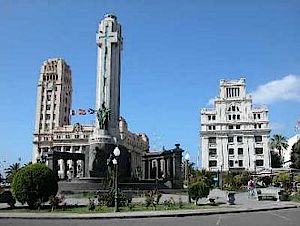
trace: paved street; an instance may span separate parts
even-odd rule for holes
[[[200,226],[233,226],[237,225],[248,226],[288,226],[298,226],[300,219],[300,208],[292,209],[272,211],[245,213],[226,214],[218,215],[201,216],[185,217],[163,218],[128,219],[123,219],[101,220],[103,219],[91,220],[87,219],[81,220],[71,220],[53,219],[49,220],[35,219],[0,219],[0,225],[10,226],[11,225],[33,226],[37,225],[50,226],[71,225],[78,226],[91,226],[95,225],[99,226],[103,225],[130,226],[146,226],[151,225],[160,226],[173,226],[177,225]]]

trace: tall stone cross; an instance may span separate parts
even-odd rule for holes
[[[106,25],[105,28],[104,35],[102,30],[98,32],[98,37],[97,44],[104,50],[104,54],[102,54],[102,64],[103,72],[102,70],[103,84],[102,91],[103,99],[106,100],[107,90],[107,77],[108,79],[107,70],[107,62],[108,62],[107,58],[108,54],[108,50],[111,48],[111,44],[113,43],[117,43],[118,41],[118,36],[117,32],[113,32],[112,30],[112,26]]]
[[[110,117],[108,124],[106,124],[112,135],[118,133],[119,129],[118,130],[120,103],[120,67],[121,55],[120,53],[122,46],[121,25],[117,21],[117,17],[111,14],[107,14],[101,22],[100,22],[96,36],[96,43],[98,47],[97,80],[96,89],[97,87],[96,96],[96,110],[103,109],[103,105],[110,113]],[[101,124],[99,120],[97,121]]]

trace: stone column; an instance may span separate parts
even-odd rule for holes
[[[142,160],[142,167],[141,165],[142,173],[142,179],[145,179],[146,171],[146,167],[145,169],[146,165],[144,160]]]
[[[73,161],[74,174],[74,178],[78,177],[77,176],[77,161],[75,158]]]
[[[67,179],[67,159],[63,159],[64,169],[64,179]]]
[[[160,178],[160,159],[156,159],[157,165],[156,174],[156,178]]]

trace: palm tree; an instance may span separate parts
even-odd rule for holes
[[[15,163],[9,166],[9,167],[5,169],[6,178],[8,182],[12,183],[13,178],[16,173],[21,169],[21,167],[20,163]]]
[[[278,150],[280,158],[282,157],[282,151],[287,149],[289,145],[288,146],[288,142],[286,138],[286,137],[283,136],[279,134],[275,134],[275,136],[274,134],[270,141],[270,145],[271,149],[273,149],[274,151],[274,149]]]

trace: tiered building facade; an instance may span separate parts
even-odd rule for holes
[[[265,106],[253,107],[251,95],[246,93],[246,82],[244,78],[237,80],[220,80],[220,91],[219,96],[214,99],[214,108],[205,108],[201,110],[201,127],[200,136],[202,152],[202,167],[210,171],[241,171],[245,170],[254,171],[258,171],[270,168],[270,151],[268,146],[270,131],[268,116],[268,110]]]

